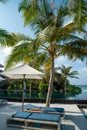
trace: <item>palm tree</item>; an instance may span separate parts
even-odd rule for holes
[[[71,71],[72,67],[72,66],[67,67],[63,65],[61,66],[63,67],[58,67],[57,70],[58,68],[61,72],[63,80],[64,79],[65,82],[64,91],[66,97],[66,83],[68,82],[66,82],[68,77],[71,78],[77,78],[77,79],[79,78],[75,75],[78,75],[78,72],[76,71]]]
[[[29,23],[33,26],[34,29],[36,29],[36,32],[34,33],[37,33],[36,42],[34,45],[34,47],[35,49],[39,47],[39,49],[43,49],[42,51],[46,52],[47,53],[49,58],[50,58],[50,65],[51,63],[50,70],[50,77],[48,90],[49,90],[47,95],[46,106],[49,106],[50,104],[52,92],[53,85],[54,73],[54,59],[58,54],[60,49],[60,45],[56,45],[55,33],[59,34],[60,33],[56,31],[58,30],[56,29],[61,28],[61,27],[63,20],[60,19],[63,17],[64,17],[67,11],[66,12],[66,7],[62,8],[62,11],[60,7],[59,11],[59,13],[58,11],[56,18],[53,12],[53,8],[51,8],[50,3],[49,5],[46,1],[42,1],[39,6],[38,2],[40,2],[41,1],[35,2],[37,1],[34,1],[30,3],[28,1],[24,1],[20,4],[19,9],[19,10],[23,11],[23,16],[25,19],[25,25]],[[71,26],[70,28],[66,27],[64,29],[67,29],[68,31],[72,31],[69,29],[73,28],[73,25],[68,25]],[[62,29],[59,30],[60,32],[64,34],[64,32],[63,27]],[[60,41],[60,39],[56,40],[59,41]],[[38,32],[42,32],[40,33],[38,34]],[[28,12],[28,13],[25,12],[29,11]],[[33,15],[30,14],[35,14]],[[56,21],[59,20],[58,22]],[[52,4],[54,4],[53,2]],[[61,16],[60,14],[61,12]],[[57,52],[58,50],[58,53]]]
[[[68,13],[68,9],[66,3],[65,4],[63,0],[61,3],[63,2],[63,4],[59,5],[57,9],[55,8],[55,4],[53,0],[53,3],[49,3],[48,1],[44,0],[34,0],[32,1],[24,0],[20,3],[19,7],[19,11],[21,11],[23,15],[25,21],[24,22],[25,25],[31,25],[32,29],[34,29],[34,31],[36,35],[36,37],[31,43],[33,54],[38,54],[38,52],[45,54],[46,53],[48,60],[49,58],[50,68],[50,75],[48,91],[46,103],[46,106],[49,106],[51,101],[51,97],[52,93],[54,76],[54,62],[55,58],[59,58],[58,57],[61,53],[62,55],[66,54],[66,50],[67,52],[67,55],[71,54],[72,55],[74,54],[72,51],[67,51],[66,49],[67,45],[68,47],[68,49],[73,50],[74,45],[78,45],[77,49],[78,49],[76,53],[75,54],[78,54],[79,46],[77,43],[83,43],[84,40],[74,34],[77,27],[76,27],[74,22],[64,25],[65,17]],[[15,54],[14,56],[13,52],[11,55],[12,55],[8,60],[10,64],[11,67],[13,55],[14,57],[14,63],[16,63],[21,59],[19,55],[18,56]],[[28,53],[29,55],[26,57],[30,56],[30,49],[28,50],[26,46],[27,51],[24,55]],[[82,50],[81,53],[83,52],[84,56],[87,56],[87,52],[84,53]],[[82,44],[81,49],[83,46],[87,46],[87,41],[86,44]],[[18,48],[19,48],[17,45],[16,51],[20,52]],[[73,42],[74,43],[73,46],[70,47],[70,46]],[[24,45],[20,45],[20,49],[21,51],[21,47]],[[18,57],[16,58],[15,59],[15,55]],[[22,54],[23,58],[25,57]],[[25,44],[26,44],[25,40],[24,43]],[[27,45],[31,46],[28,44],[27,44]],[[59,0],[58,2],[60,2]],[[72,32],[74,33],[71,33]],[[29,63],[29,60],[28,61]],[[7,66],[8,68],[8,65]]]

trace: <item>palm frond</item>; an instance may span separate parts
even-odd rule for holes
[[[74,12],[75,15],[74,20],[74,21],[76,25],[80,32],[83,28],[84,28],[87,23],[87,1],[85,0],[73,0],[73,2],[71,1],[73,5],[70,11],[73,12]]]
[[[8,56],[7,57],[5,63],[6,63],[5,67],[6,69],[11,67],[12,66],[13,66],[18,63],[20,62],[24,62],[27,60],[25,59],[30,60],[28,59],[32,56],[31,52],[31,48],[32,50],[31,44],[30,44],[26,42],[23,44],[22,44],[15,46],[14,47],[12,50],[10,55]],[[29,62],[30,61],[28,61],[28,62]]]
[[[0,44],[2,47],[11,46],[12,46],[17,42],[16,37],[14,33],[11,34],[6,31],[7,30],[0,29]]]
[[[31,41],[32,40],[29,36],[25,36],[24,34],[17,33],[19,34],[15,34],[16,36],[17,42],[24,41]]]
[[[0,2],[4,4],[5,3],[9,0],[0,0]]]
[[[80,39],[81,40],[72,41],[63,46],[62,51],[62,53],[68,56],[68,58],[75,60],[78,58],[80,58],[82,60],[86,58],[87,56],[87,41],[82,40]],[[68,51],[67,52],[67,50],[68,50]]]

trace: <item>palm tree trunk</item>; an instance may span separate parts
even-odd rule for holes
[[[46,107],[49,107],[50,105],[52,94],[53,85],[54,75],[54,55],[51,59],[51,63],[50,76],[49,84],[47,96],[46,103]]]

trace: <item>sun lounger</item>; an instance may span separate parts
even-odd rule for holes
[[[33,129],[38,130],[60,130],[61,119],[59,115],[51,114],[40,113],[36,113],[32,112],[34,113],[23,112],[19,112],[13,115],[9,118],[8,118],[6,123],[7,123],[8,126],[14,127],[25,128],[29,128],[29,130],[31,129],[35,130]]]
[[[65,112],[64,108],[56,108],[48,107],[50,108],[42,107],[38,107],[34,108],[36,107],[32,108],[34,107],[30,108],[32,107],[27,107],[25,111],[28,112],[36,112],[40,113],[38,112],[42,113],[53,114],[57,114],[61,116],[63,119],[65,116]]]
[[[2,105],[7,104],[7,100],[5,99],[0,99],[0,105]]]
[[[18,112],[14,114],[6,120],[7,127],[8,126],[14,127],[25,128],[26,124],[25,123],[25,119],[32,113],[22,112]]]

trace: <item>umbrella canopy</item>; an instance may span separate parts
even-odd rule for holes
[[[3,71],[1,74],[8,77],[12,79],[23,79],[23,86],[22,99],[22,111],[24,111],[24,89],[26,86],[25,79],[42,79],[42,78],[44,75],[45,74],[41,72],[25,64],[8,70],[7,71]]]
[[[33,68],[25,64],[20,66],[19,66],[3,72],[1,74],[6,76],[12,79],[23,79],[25,76],[25,79],[41,79],[44,75],[45,74],[41,72],[36,70],[36,69]]]

